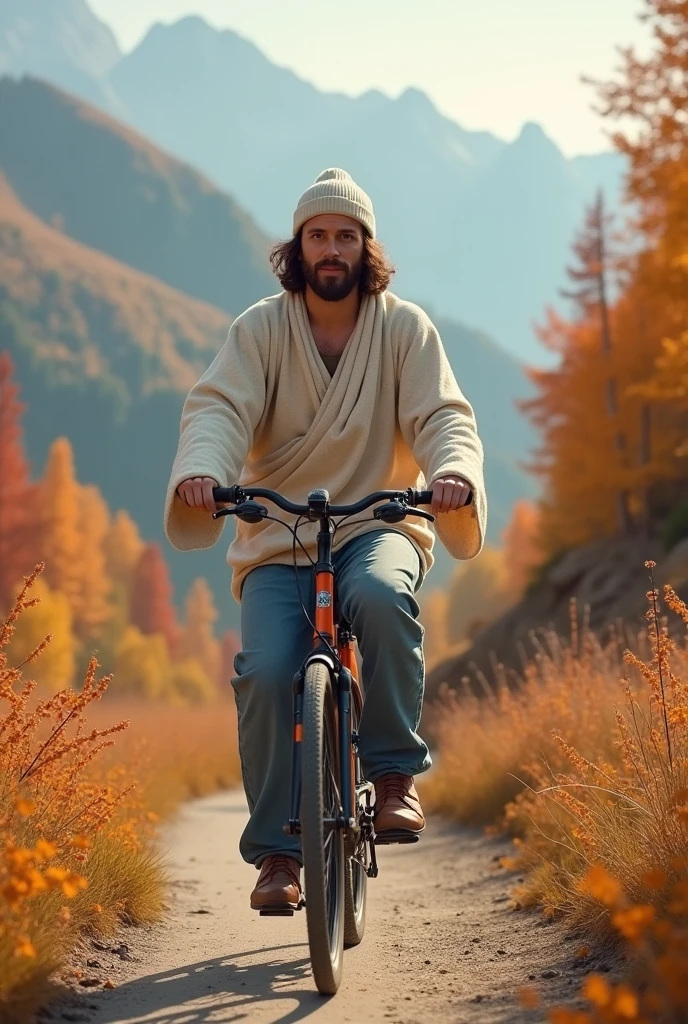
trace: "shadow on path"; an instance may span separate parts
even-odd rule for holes
[[[157,1024],[201,1024],[212,1021],[216,1024],[226,1024],[253,1019],[252,1006],[283,1000],[299,1004],[281,1015],[269,1018],[276,1024],[291,1024],[303,1020],[322,1007],[328,1000],[316,991],[312,981],[307,947],[302,943],[292,943],[213,958],[146,976],[123,984],[105,997],[94,1016],[98,1024],[122,1024],[149,1018]],[[288,961],[280,957],[270,958],[269,954],[291,950],[305,950],[305,955]],[[267,957],[260,963],[245,964],[244,960],[256,956]],[[294,982],[307,981],[303,987],[294,987]]]

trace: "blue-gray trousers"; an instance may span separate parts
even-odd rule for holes
[[[364,774],[371,781],[391,771],[413,776],[428,769],[431,763],[427,746],[417,733],[424,690],[423,627],[417,620],[419,608],[415,595],[423,579],[419,554],[410,540],[401,532],[382,527],[350,540],[333,555],[338,602],[357,639],[362,659],[364,708],[359,730],[359,746]],[[251,816],[240,841],[240,852],[245,860],[258,866],[269,853],[286,853],[300,859],[300,840],[284,834],[283,827],[289,817],[293,722],[292,679],[312,647],[312,632],[300,605],[293,564],[259,565],[245,577],[241,597],[242,651],[236,655],[232,683],[236,697],[243,780]],[[298,569],[304,602],[310,613],[313,607],[313,575],[309,565]]]

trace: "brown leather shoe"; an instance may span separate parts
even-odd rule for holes
[[[297,910],[302,900],[300,880],[300,864],[296,859],[285,855],[269,855],[262,861],[258,881],[250,897],[251,908],[257,910]]]
[[[400,830],[416,833],[422,832],[425,827],[425,821],[415,786],[412,777],[399,774],[385,774],[374,782],[375,792],[374,824],[376,833],[394,830]]]

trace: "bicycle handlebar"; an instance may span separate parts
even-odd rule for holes
[[[388,500],[402,501],[410,506],[430,505],[432,501],[432,491],[409,488],[405,491],[393,490],[383,490],[375,492],[356,502],[346,505],[330,505],[326,491],[317,491],[320,500],[311,504],[296,504],[283,497],[276,491],[264,488],[243,487],[238,484],[228,487],[213,487],[213,496],[216,502],[238,504],[250,498],[265,498],[271,501],[284,511],[296,515],[308,515],[318,511],[331,516],[356,514],[381,501]],[[471,492],[467,504],[471,504],[472,496]]]

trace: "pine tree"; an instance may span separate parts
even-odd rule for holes
[[[185,603],[185,625],[181,632],[176,656],[181,659],[192,658],[199,663],[208,677],[214,682],[219,680],[221,661],[220,646],[214,634],[214,625],[218,617],[211,589],[204,578],[197,578],[190,587]]]
[[[36,488],[31,482],[29,467],[24,453],[23,434],[20,421],[25,408],[18,399],[19,387],[13,381],[13,365],[9,352],[0,352],[0,611],[8,609],[15,591],[15,586],[24,576],[29,574],[38,560],[40,536],[40,522]]]
[[[179,634],[179,630],[172,598],[173,594],[167,565],[158,544],[149,542],[144,547],[132,575],[130,591],[130,622],[146,635],[162,634],[165,638],[172,656],[176,657]]]

